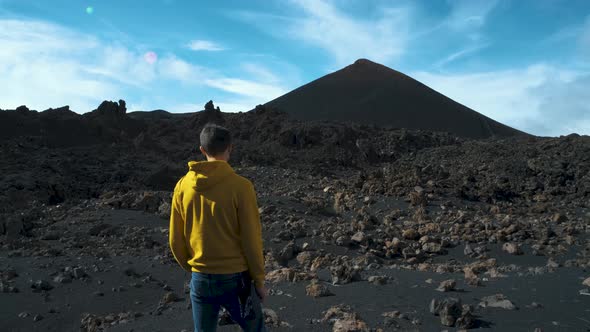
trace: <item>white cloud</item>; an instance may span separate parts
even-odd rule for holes
[[[211,41],[203,40],[193,40],[186,46],[190,49],[194,51],[220,51],[225,50],[225,48]]]
[[[260,102],[265,102],[275,98],[287,92],[286,90],[279,86],[272,84],[261,83],[247,80],[232,78],[218,78],[214,79],[208,79],[204,81],[208,86],[223,90],[235,94],[256,98],[260,100]]]
[[[452,99],[469,107],[489,117],[513,127],[538,135],[552,136],[577,132],[581,134],[590,134],[590,103],[586,102],[590,96],[586,91],[590,80],[589,73],[571,71],[542,64],[536,64],[524,69],[465,74],[451,74],[447,75],[418,72],[411,75],[420,81]]]
[[[500,0],[448,0],[448,2],[451,7],[451,12],[447,20],[447,24],[454,29],[460,30],[477,28],[481,27],[486,23],[487,17],[490,13],[498,4]]]
[[[398,7],[394,8],[384,7],[379,8],[380,17],[373,19],[362,19],[346,13],[336,6],[337,1],[323,0],[292,0],[288,2],[293,8],[293,14],[286,16],[282,16],[265,13],[245,12],[237,12],[232,15],[250,23],[258,27],[263,31],[274,35],[278,38],[287,38],[318,47],[333,56],[338,67],[349,64],[360,58],[368,58],[375,61],[385,63],[395,60],[404,54],[409,36],[410,11],[408,7]]]
[[[148,95],[152,96],[157,84],[167,80],[173,86],[180,83],[212,88],[222,91],[229,101],[227,105],[232,108],[252,102],[263,103],[285,92],[279,79],[267,68],[259,64],[247,63],[242,66],[251,79],[229,77],[218,71],[206,68],[186,61],[173,54],[163,54],[153,65],[144,60],[144,51],[134,50],[133,45],[125,46],[112,42],[104,42],[93,36],[77,32],[52,23],[34,20],[12,20],[0,19],[0,91],[0,108],[12,109],[24,104],[33,109],[42,110],[69,104],[72,110],[82,113],[92,110],[104,99],[116,100],[120,98],[127,99],[135,111],[141,107],[145,110],[159,108],[163,105],[148,104],[162,101],[154,97],[146,98],[140,96]],[[137,104],[137,100],[129,99],[130,95],[141,98],[141,103]]]
[[[262,81],[268,83],[275,83],[281,80],[271,71],[267,68],[261,65],[254,63],[243,63],[241,66],[244,71],[258,81]]]
[[[435,64],[435,67],[442,67],[459,59],[475,53],[489,46],[491,44],[480,44],[478,45],[470,46],[451,54],[443,59],[439,61]]]
[[[323,48],[334,56],[338,65],[348,64],[359,58],[368,58],[378,62],[388,62],[397,58],[404,53],[408,37],[409,10],[405,8],[384,8],[380,10],[382,16],[375,20],[364,20],[350,16],[340,10],[330,1],[296,0],[291,2],[302,9],[307,15],[298,19],[288,27],[288,34],[292,37]]]
[[[161,77],[173,80],[177,80],[186,83],[190,83],[201,84],[206,75],[213,75],[208,70],[202,67],[194,65],[173,55],[169,55],[158,62],[158,71]]]
[[[20,105],[26,104],[33,109],[43,110],[47,108],[68,105],[74,110],[81,112],[86,112],[96,107],[102,98],[117,98],[118,84],[92,76],[87,70],[91,65],[92,60],[85,57],[89,51],[97,49],[100,44],[95,38],[79,34],[49,23],[38,21],[0,20],[0,89],[1,108],[14,108]]]

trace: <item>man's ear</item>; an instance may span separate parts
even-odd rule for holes
[[[207,153],[206,152],[202,146],[199,146],[199,149],[204,156],[207,157]]]

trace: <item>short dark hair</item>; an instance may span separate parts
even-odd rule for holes
[[[226,128],[215,124],[207,124],[202,130],[200,134],[200,144],[208,155],[213,156],[217,156],[221,154],[227,150],[231,144],[232,140],[230,131]]]

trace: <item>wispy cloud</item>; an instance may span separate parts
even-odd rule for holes
[[[273,99],[287,92],[285,89],[272,84],[259,83],[257,82],[247,80],[232,78],[217,78],[215,79],[209,79],[205,80],[205,84],[212,87],[236,94],[246,96],[259,98],[264,101],[263,98],[268,98]]]
[[[185,83],[202,84],[202,82],[207,75],[214,75],[212,71],[200,66],[195,65],[179,58],[174,55],[170,54],[160,61],[158,65],[158,71],[160,76],[167,79],[176,80]]]
[[[293,14],[288,16],[282,16],[265,13],[242,12],[237,14],[240,18],[260,27],[263,31],[303,42],[309,45],[319,47],[333,56],[337,66],[348,64],[359,58],[369,58],[376,61],[387,63],[399,57],[404,54],[409,34],[409,17],[411,13],[408,7],[379,7],[380,16],[375,19],[365,19],[352,16],[339,8],[336,1],[322,0],[292,0],[287,3],[293,7]],[[259,25],[260,21],[267,22],[272,21],[275,28],[269,30],[267,25]]]
[[[444,66],[457,60],[473,54],[477,52],[490,46],[490,43],[484,43],[486,44],[473,45],[453,53],[435,63],[435,67],[439,68]]]
[[[451,7],[451,12],[447,19],[447,23],[451,28],[459,30],[478,28],[482,27],[487,22],[487,17],[499,3],[499,0],[448,0],[448,3]]]
[[[225,50],[225,48],[214,42],[206,40],[191,40],[187,45],[188,48],[194,51],[221,51]]]

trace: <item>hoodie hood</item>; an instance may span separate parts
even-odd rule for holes
[[[193,161],[188,162],[189,172],[188,176],[191,181],[194,181],[194,187],[198,193],[205,191],[221,182],[229,176],[235,173],[228,163],[224,161],[203,161],[199,162]]]

